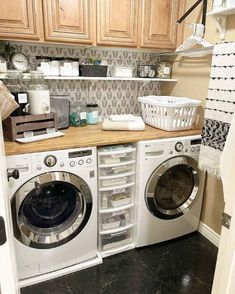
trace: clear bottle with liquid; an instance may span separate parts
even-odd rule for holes
[[[30,72],[30,82],[28,88],[29,104],[30,102],[29,110],[30,114],[36,115],[39,114],[43,114],[50,113],[50,94],[49,89],[44,80],[44,76],[43,72],[37,71],[34,71]]]
[[[10,115],[13,116],[21,116],[28,115],[29,113],[29,100],[26,86],[23,83],[23,73],[22,71],[14,70],[8,70],[7,73],[7,81],[6,86],[11,93],[14,97],[16,102],[19,104],[19,108],[18,108]]]

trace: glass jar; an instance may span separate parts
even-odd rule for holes
[[[163,61],[159,63],[158,66],[157,73],[158,71],[157,76],[159,78],[169,78],[170,80],[171,76],[172,68],[172,63],[170,62]]]
[[[87,123],[90,124],[97,124],[98,122],[98,117],[99,109],[98,104],[88,104],[86,105],[87,113]]]
[[[85,107],[84,106],[77,103],[75,103],[71,105],[70,110],[70,115],[69,120],[70,126],[76,127],[81,126],[86,126],[87,124],[87,120]]]
[[[30,82],[28,88],[29,104],[30,102],[29,109],[29,113],[34,115],[50,113],[50,93],[48,87],[45,83],[44,79],[44,75],[42,72],[38,71],[33,71],[31,72],[30,73]]]
[[[29,100],[26,86],[23,83],[23,72],[16,70],[8,70],[7,73],[7,81],[6,86],[11,93],[14,97],[16,102],[19,104],[19,108],[14,111],[11,115],[12,116],[21,116],[29,114]]]

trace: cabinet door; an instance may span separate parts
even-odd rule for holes
[[[137,40],[138,18],[138,4],[139,0],[97,0],[97,44],[106,45],[126,46],[135,47],[137,46]]]
[[[176,47],[177,37],[177,26],[176,22],[178,17],[179,6],[179,0],[142,0],[142,14],[141,37],[141,47],[152,48],[156,48],[173,49]]]
[[[14,40],[40,40],[42,36],[42,5],[41,0],[1,0],[0,9],[0,39]]]
[[[45,36],[45,40],[50,41],[56,42],[75,43],[81,43],[90,44],[94,43],[95,13],[96,8],[96,4],[95,0],[43,0],[44,24]]]

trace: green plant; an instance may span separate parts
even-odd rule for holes
[[[7,59],[9,59],[11,55],[15,52],[15,48],[8,43],[9,42],[4,41],[0,41],[0,55],[2,55]]]

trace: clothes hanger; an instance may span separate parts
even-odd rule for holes
[[[196,45],[200,45],[203,47],[213,47],[213,45],[205,40],[203,38],[205,31],[206,18],[207,4],[207,0],[198,0],[194,5],[188,9],[185,13],[177,22],[177,24],[181,23],[202,1],[203,3],[203,7],[202,22],[201,24],[195,23],[193,23],[190,25],[193,29],[193,33],[189,38],[184,41],[184,43],[177,48],[176,51],[177,52],[188,50],[196,46]]]

